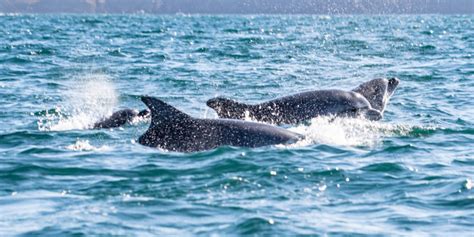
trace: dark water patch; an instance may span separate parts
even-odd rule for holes
[[[393,173],[397,173],[402,172],[407,170],[402,166],[400,164],[394,163],[379,163],[377,164],[372,164],[361,168],[362,171],[374,172]]]
[[[140,32],[143,34],[161,34],[167,32],[168,29],[166,28],[159,28],[158,29],[148,30],[144,30]]]
[[[259,37],[243,37],[238,39],[238,43],[242,43],[246,45],[253,45],[264,44],[265,42],[265,40],[263,38]]]
[[[39,132],[25,131],[16,131],[18,132],[13,132],[4,134],[0,134],[0,147],[5,148],[11,148],[22,145],[27,144],[32,144],[32,140],[34,144],[35,143],[43,142],[52,140],[55,136],[53,135]]]
[[[13,64],[22,65],[31,63],[33,61],[30,58],[22,56],[12,56],[14,57],[9,57],[4,59],[0,59],[0,63],[5,64]]]
[[[170,56],[166,54],[158,54],[154,53],[156,54],[151,54],[147,55],[147,57],[146,58],[153,61],[155,63],[164,61],[170,59]]]
[[[425,30],[421,32],[421,34],[426,35],[433,35],[434,33],[434,31],[432,30]]]
[[[243,60],[248,60],[261,59],[262,57],[261,55],[254,53],[252,53],[247,50],[241,50],[243,51],[237,50],[237,51],[233,49],[227,49],[225,50],[212,50],[211,53],[213,56],[217,57],[234,59]]]
[[[441,129],[442,132],[447,135],[459,134],[474,135],[474,128],[455,129],[448,128],[444,129]]]
[[[210,164],[209,164],[201,170],[201,169],[197,172],[202,173],[212,173],[217,174],[221,173],[221,174],[234,172],[238,171],[239,172],[252,172],[258,171],[261,167],[253,162],[254,161],[250,161],[242,159],[227,159],[223,160],[218,160]]]
[[[434,225],[434,223],[433,222],[426,219],[420,218],[411,217],[403,216],[396,216],[394,217],[389,217],[387,221],[390,223],[393,223],[400,226],[403,226],[403,230],[411,231],[415,228],[419,226],[427,226]]]
[[[361,50],[365,50],[369,49],[369,46],[366,41],[353,39],[349,40],[350,39],[346,39],[344,40],[336,41],[336,44],[339,44],[348,47],[352,50],[358,51]]]
[[[456,124],[461,125],[463,125],[467,127],[472,126],[473,124],[472,122],[465,120],[461,118],[458,118],[455,120]]]
[[[466,160],[462,160],[458,158],[459,159],[454,159],[453,162],[453,164],[456,164],[464,166],[464,165],[473,166],[474,164],[474,159],[472,159],[466,158]]]
[[[19,173],[20,174],[8,172],[7,173],[3,172],[0,172],[0,177],[2,180],[2,182],[1,183],[5,185],[16,185],[9,187],[5,186],[2,191],[4,191],[10,194],[15,191],[15,187],[20,183],[18,182],[28,182],[30,179],[30,177],[23,175],[25,174]],[[4,169],[0,170],[3,171]]]
[[[446,200],[435,200],[430,202],[430,204],[436,208],[445,209],[460,209],[467,210],[471,209],[471,211],[474,207],[474,199],[468,197],[466,198],[462,198]]]
[[[391,64],[381,64],[374,63],[370,64],[365,64],[361,67],[364,68],[369,68],[384,67],[389,67],[393,65]]]
[[[109,48],[108,53],[110,56],[121,57],[127,57],[127,54],[123,53],[121,49],[119,48],[115,49],[110,49]]]
[[[423,54],[432,54],[436,53],[436,51],[437,47],[433,45],[421,45],[423,46],[419,46],[419,52]]]
[[[226,33],[239,33],[240,32],[239,29],[224,29],[223,32]]]
[[[38,49],[34,49],[34,50],[29,52],[29,55],[40,56],[50,56],[55,55],[55,50],[47,48],[42,48]]]
[[[340,180],[339,179],[343,180],[347,177],[347,173],[343,170],[338,168],[336,170],[335,168],[333,169],[321,170],[306,172],[301,171],[302,173],[306,175],[310,175],[312,177],[317,179],[336,178],[336,180]]]
[[[418,147],[412,144],[406,144],[402,145],[396,144],[391,145],[387,144],[383,149],[384,150],[378,150],[369,152],[366,156],[366,157],[370,157],[377,154],[399,154],[399,155],[403,154],[424,153],[430,153],[429,149]]]
[[[210,51],[211,50],[207,47],[200,47],[196,49],[195,52],[200,53],[205,53]]]
[[[349,155],[353,154],[351,151],[347,150],[342,147],[332,146],[333,145],[320,144],[316,144],[318,145],[314,145],[314,149],[315,148],[320,151],[325,152],[332,154],[345,154]]]
[[[324,235],[335,236],[341,237],[346,236],[355,236],[359,237],[370,236],[384,236],[381,234],[369,234],[361,232],[351,231],[329,231],[323,234],[326,234]]]
[[[76,236],[74,237],[86,236],[93,233],[90,233],[84,232],[78,229],[76,230],[59,228],[55,226],[48,226],[39,230],[31,231],[17,235],[23,237],[45,236]]]
[[[263,235],[272,233],[272,224],[270,224],[268,219],[266,219],[259,217],[253,217],[249,218],[246,218],[242,220],[241,220],[234,225],[230,231],[230,233],[232,233],[240,235],[250,235],[261,234]]]
[[[96,18],[95,19],[93,18],[87,18],[83,19],[78,19],[80,23],[81,23],[87,26],[97,26],[103,23],[104,23],[104,21]]]
[[[45,83],[45,84],[48,89],[66,89],[66,86],[62,85],[64,84],[53,82],[49,82]]]
[[[446,180],[446,177],[437,175],[429,175],[431,176],[426,176],[421,179],[421,180],[430,181],[439,181]],[[431,168],[433,167],[428,167]]]
[[[64,150],[60,150],[46,147],[30,147],[32,148],[25,149],[19,152],[20,155],[24,155],[39,156],[44,155],[53,156],[58,155],[64,153]]]

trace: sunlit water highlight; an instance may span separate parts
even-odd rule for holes
[[[312,235],[395,235],[422,236],[445,235],[470,236],[474,218],[474,150],[473,104],[474,98],[474,17],[467,16],[238,16],[63,15],[0,15],[0,236],[21,235],[31,236],[108,235],[132,236],[251,235],[277,236]],[[357,119],[317,118],[305,124],[286,128],[304,134],[307,138],[290,146],[279,145],[253,149],[228,147],[188,154],[170,152],[141,146],[135,141],[148,127],[149,121],[136,121],[120,129],[90,130],[95,121],[121,108],[145,109],[139,95],[156,96],[195,117],[215,118],[216,114],[205,106],[206,100],[215,96],[225,96],[248,103],[256,103],[302,91],[333,88],[350,89],[370,79],[387,76],[401,78],[401,84],[391,99],[382,121],[373,122]]]

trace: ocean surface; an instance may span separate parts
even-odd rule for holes
[[[0,236],[142,236],[317,235],[474,236],[474,15],[293,16],[103,15],[7,15],[0,15]],[[121,108],[145,109],[139,95],[156,96],[194,117],[214,118],[218,115],[204,104],[210,97],[223,96],[249,103],[256,103],[303,91],[334,88],[351,90],[363,82],[379,77],[399,77],[401,83],[389,102],[383,120],[372,122],[360,119],[318,118],[302,125],[284,128],[304,134],[306,139],[295,144],[250,148],[224,147],[196,153],[177,153],[146,147],[137,143],[137,139],[148,127],[149,121],[138,121],[118,129],[89,129],[95,121]]]

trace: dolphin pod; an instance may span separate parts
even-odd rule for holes
[[[151,115],[151,123],[147,131],[137,140],[141,145],[179,152],[192,152],[212,149],[220,146],[257,147],[278,144],[287,144],[295,142],[303,138],[302,135],[271,125],[252,122],[241,120],[249,117],[266,123],[281,124],[296,124],[315,117],[322,116],[362,117],[371,120],[381,120],[387,104],[400,82],[397,78],[386,79],[380,78],[363,83],[351,91],[347,91],[334,89],[309,91],[279,98],[255,105],[249,105],[221,97],[214,98],[207,101],[207,105],[215,110],[220,118],[216,119],[202,119],[192,117],[154,97],[143,96],[141,99],[149,109],[141,111],[126,109],[115,112],[109,117],[94,124],[94,128],[109,128],[121,126],[137,117],[147,117]]]
[[[369,81],[360,85],[351,91],[338,90],[334,89],[330,90],[317,90],[300,93],[275,99],[259,104],[251,105],[242,103],[229,99],[221,97],[214,98],[207,101],[207,105],[215,110],[219,117],[223,118],[238,119],[244,119],[247,117],[263,122],[277,124],[295,124],[320,116],[361,117],[371,120],[379,120],[384,117],[382,116],[389,99],[399,84],[399,79],[395,78],[387,79],[380,78]]]
[[[278,127],[259,123],[228,119],[204,119],[194,118],[186,114],[156,98],[144,96],[141,99],[151,111],[151,123],[148,129],[143,135],[139,137],[138,142],[143,145],[163,149],[170,151],[185,152],[192,152],[212,149],[220,146],[257,147],[277,144],[292,143],[298,141],[303,136]]]

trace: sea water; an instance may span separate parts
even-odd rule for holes
[[[474,224],[474,17],[470,15],[293,16],[281,15],[258,16],[140,15],[0,15],[0,235],[104,236],[276,235],[399,235],[422,236],[443,235],[472,236]],[[364,82],[379,77],[397,77],[402,81],[391,99],[381,121],[324,117],[299,125],[284,127],[303,134],[307,138],[295,144],[255,148],[222,147],[197,153],[178,153],[146,147],[137,143],[137,139],[149,126],[149,120],[137,121],[122,128],[93,130],[92,123],[122,108],[145,109],[139,98],[143,95],[156,96],[190,115],[201,118],[217,118],[216,114],[206,106],[206,101],[216,96],[223,96],[247,103],[257,103],[303,91],[332,88],[350,90]]]

